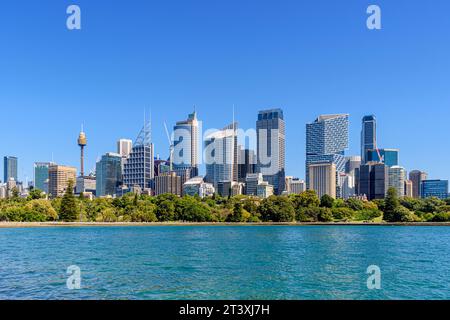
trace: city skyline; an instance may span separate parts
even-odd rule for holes
[[[23,170],[23,166],[21,163],[22,157],[16,155],[6,154],[3,156],[17,158],[18,164],[18,181],[22,182],[33,181],[33,168],[36,163],[47,162],[72,166],[77,168],[77,174],[79,174],[81,169],[80,166],[80,150],[75,136],[71,141],[74,150],[70,150],[70,154],[76,154],[75,159],[69,159],[65,162],[55,160],[54,154],[52,154],[52,159],[42,161],[38,160],[31,161],[31,169],[29,169],[30,174],[25,176],[27,170]],[[423,166],[415,167],[411,168],[406,165],[409,161],[403,157],[403,151],[399,148],[385,148],[379,147],[379,149],[382,153],[384,159],[384,150],[394,150],[398,153],[397,158],[398,164],[405,168],[408,173],[415,170],[419,170],[427,172],[430,179],[437,179],[450,180],[447,176],[445,170],[440,174],[434,175],[434,176],[428,173],[434,171]],[[106,150],[97,152],[93,150],[90,150],[90,144],[86,147],[85,152],[87,151],[91,154],[98,153],[98,156],[95,158],[93,166],[85,166],[85,174],[95,173],[96,165],[106,153],[117,153],[117,144],[120,140],[125,138],[120,136],[116,141],[111,141],[110,145],[112,146],[110,150]],[[154,156],[164,160],[169,159],[170,152],[170,148],[166,142],[159,150],[155,144],[154,149]],[[288,167],[287,168],[286,175],[293,176],[298,178],[307,180],[304,170],[305,170],[305,166],[303,163],[303,172],[299,172],[298,168],[302,165],[296,160],[297,167],[292,170]],[[353,154],[350,148],[345,150],[345,156],[359,156],[359,155],[357,145]],[[199,175],[206,176],[206,171],[205,164],[203,160],[200,160],[200,170]],[[349,140],[359,140],[359,149],[361,144],[361,140],[350,135]],[[251,128],[243,128],[239,127],[239,129],[244,129],[244,131],[250,129],[256,129],[255,125]],[[132,138],[130,139],[133,143],[136,141],[136,137],[125,137],[126,138]],[[315,117],[328,116],[334,116],[336,115],[322,114]],[[200,151],[204,151],[204,141],[202,141]],[[88,158],[84,161],[90,164],[94,161]],[[82,132],[88,135],[91,143],[92,138],[90,136],[89,132]],[[287,143],[286,150],[286,154],[289,154],[289,146]],[[303,151],[302,161],[305,162],[305,152]],[[31,155],[25,155],[25,158],[31,159]],[[371,151],[374,155],[373,157],[377,157],[375,154],[377,151]],[[199,121],[204,125],[204,121],[200,118]],[[311,121],[305,125],[310,125],[314,122]],[[175,123],[173,124],[174,129],[177,127]],[[153,129],[150,134],[153,138]],[[207,131],[203,127],[202,132]],[[64,144],[70,148],[71,148],[69,144]],[[352,124],[351,119],[348,124]],[[140,128],[138,123],[136,128]],[[352,119],[351,114],[348,118]],[[361,121],[360,123],[360,132],[361,130]],[[213,130],[221,130],[215,128]],[[286,140],[290,140],[287,136]],[[259,111],[254,114],[257,115]],[[347,116],[349,114],[342,114]],[[300,174],[294,174],[294,172],[298,173]],[[182,119],[183,115],[179,118]],[[189,112],[185,113],[189,115]],[[380,134],[379,130],[377,134]],[[203,140],[205,137],[201,137]],[[153,123],[151,125],[153,128]],[[80,135],[78,134],[74,136]]]
[[[221,128],[232,121],[232,109],[235,104],[236,118],[242,128],[253,128],[257,111],[278,107],[284,110],[286,120],[286,174],[304,178],[305,125],[320,114],[350,113],[350,148],[347,155],[360,155],[361,118],[374,113],[377,117],[378,144],[379,148],[399,148],[401,165],[409,171],[416,169],[426,171],[430,178],[450,179],[450,171],[447,165],[450,153],[442,141],[450,132],[448,125],[450,97],[447,87],[450,62],[447,58],[450,23],[445,14],[450,6],[445,0],[421,4],[420,10],[387,1],[377,1],[383,10],[383,30],[373,32],[365,27],[367,5],[355,2],[344,5],[322,1],[311,3],[288,1],[282,7],[269,3],[229,1],[218,5],[220,10],[213,10],[207,1],[193,4],[181,3],[178,11],[166,4],[141,3],[141,10],[132,9],[123,4],[117,4],[105,11],[101,3],[83,1],[83,29],[75,32],[68,31],[65,25],[67,5],[44,2],[27,4],[28,11],[18,2],[4,4],[0,33],[9,43],[0,54],[2,62],[0,108],[7,113],[7,121],[3,121],[1,154],[19,157],[19,180],[32,179],[33,162],[55,162],[78,166],[79,148],[71,142],[79,133],[80,123],[84,124],[90,141],[85,151],[86,172],[93,170],[98,159],[107,152],[115,151],[115,143],[120,138],[134,139],[142,123],[144,109],[152,109],[153,137],[156,153],[167,159],[169,151],[163,122],[171,127],[192,111],[194,104],[202,121],[208,128]],[[409,21],[422,21],[418,23],[405,23],[405,14]],[[6,31],[14,27],[14,37]]]

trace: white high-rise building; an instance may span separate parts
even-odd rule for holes
[[[314,190],[318,194],[319,198],[326,194],[332,197],[332,198],[336,198],[336,165],[333,163],[315,163],[309,165],[309,172],[310,190]]]
[[[298,178],[295,178],[291,176],[287,176],[286,179],[286,193],[289,194],[299,194],[305,191],[306,191],[306,183],[305,181]]]
[[[212,183],[217,191],[219,182],[228,181],[238,181],[238,156],[237,133],[237,124],[233,123],[221,130],[212,132],[205,138],[206,174],[205,180],[210,183]]]
[[[120,139],[117,143],[117,153],[123,157],[126,158],[128,158],[132,150],[133,144],[132,140],[126,139]]]
[[[405,190],[406,172],[405,168],[404,168],[400,166],[394,166],[389,168],[389,188],[394,188],[397,190],[397,194],[400,198],[401,197],[405,196]]]
[[[198,175],[199,156],[199,122],[197,118],[197,114],[195,111],[189,115],[187,120],[177,122],[174,127],[173,148],[174,146],[173,160],[172,158],[174,171],[187,170],[191,170],[192,177]]]

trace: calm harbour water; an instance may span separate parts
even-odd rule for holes
[[[395,227],[341,226],[288,227],[284,226],[217,227],[189,226],[165,227],[99,227],[0,229],[0,299],[293,299],[450,299],[450,227]],[[367,290],[367,267],[378,264],[382,271],[382,290]],[[82,273],[82,290],[67,290],[67,268],[72,265],[80,266]]]

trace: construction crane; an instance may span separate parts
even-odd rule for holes
[[[166,133],[170,147],[170,154],[169,158],[170,172],[174,171],[173,170],[173,162],[174,148],[174,144],[170,136],[167,126],[166,122],[164,122],[164,125]]]

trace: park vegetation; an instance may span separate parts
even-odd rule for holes
[[[0,200],[0,221],[21,222],[43,222],[56,221],[73,222],[77,221],[88,222],[216,222],[243,223],[272,222],[435,222],[450,222],[450,199],[442,200],[435,198],[422,199],[398,198],[395,189],[389,189],[386,198],[382,200],[366,201],[355,199],[334,199],[326,195],[320,199],[314,191],[307,191],[300,194],[285,196],[272,196],[266,199],[246,196],[238,196],[227,198],[216,196],[205,198],[185,196],[180,198],[174,195],[168,194],[153,197],[144,195],[130,194],[117,198],[98,198],[91,200],[76,196],[71,185],[65,195],[61,198],[47,200],[40,190],[32,190],[27,199],[21,198],[15,192],[10,198]]]

